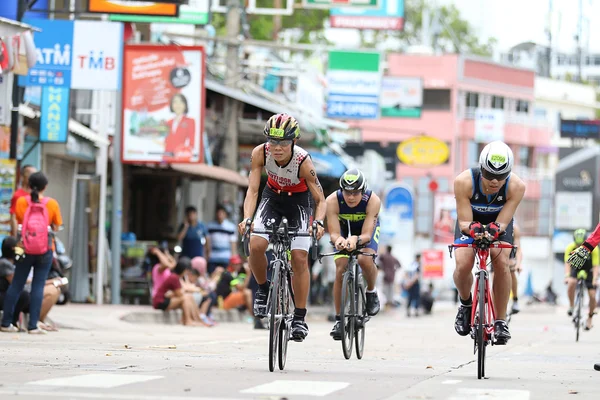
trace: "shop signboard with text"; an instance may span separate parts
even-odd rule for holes
[[[178,7],[176,4],[172,4],[157,2],[117,0],[89,0],[88,7],[88,12],[93,13],[120,14],[149,15],[175,17],[178,15]]]
[[[37,55],[37,64],[29,70],[28,76],[19,76],[19,86],[48,86],[92,90],[119,90],[121,77],[123,25],[119,23],[102,21],[78,21],[28,19],[24,21],[43,30],[35,33],[35,39]]]
[[[344,5],[337,5],[344,8],[332,8],[330,11],[330,24],[332,28],[368,29],[379,30],[402,30],[404,26],[404,0],[380,0],[377,8],[352,7],[348,7]]]
[[[419,77],[383,77],[380,97],[381,117],[404,118],[420,118],[423,102],[423,80]]]
[[[331,118],[348,119],[376,119],[379,115],[379,96],[381,84],[380,54],[375,52],[329,51],[329,64],[327,74],[328,89],[327,110],[327,116]]]
[[[128,14],[110,14],[109,19],[113,21],[141,22],[148,23],[188,24],[195,25],[207,25],[210,21],[210,0],[189,0],[188,4],[179,6],[179,14],[177,17],[169,16],[144,15]]]
[[[70,88],[46,86],[42,90],[42,98],[40,122],[40,142],[63,143],[67,141],[68,132],[69,110],[69,104]]]
[[[191,163],[204,162],[202,136],[204,124],[205,94],[205,58],[204,48],[199,46],[174,46],[126,45],[124,54],[122,134],[122,162],[127,163]]]
[[[424,279],[437,278],[444,278],[444,257],[443,250],[431,249],[421,251],[422,276]]]

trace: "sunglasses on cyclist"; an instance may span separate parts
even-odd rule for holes
[[[280,146],[284,147],[288,146],[292,144],[293,140],[286,140],[269,138],[268,139],[267,141],[274,146]]]
[[[482,170],[481,168],[483,178],[487,180],[495,180],[502,181],[506,179],[507,179],[511,172],[510,171],[503,174],[494,174],[482,168]]]
[[[352,197],[353,196],[362,195],[363,192],[360,190],[355,190],[357,191],[351,190],[347,190],[343,189],[343,193],[348,196]]]

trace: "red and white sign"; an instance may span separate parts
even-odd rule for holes
[[[205,55],[204,48],[199,46],[174,46],[129,45],[125,46],[123,71],[122,158],[123,163],[153,162],[158,163],[192,163],[203,162],[203,151],[202,134],[204,126],[205,92]]]
[[[330,16],[330,23],[332,28],[343,28],[362,29],[385,30],[403,30],[404,18],[400,17],[380,17],[358,16],[342,16],[336,15],[334,16]]]
[[[443,250],[423,250],[421,254],[422,278],[443,278],[444,274],[444,263]]]

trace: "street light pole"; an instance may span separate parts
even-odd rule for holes
[[[19,124],[19,109],[20,101],[18,81],[16,74],[13,73],[12,101],[11,118],[10,150],[9,154],[9,158],[16,161],[17,155],[17,147]],[[21,22],[27,10],[27,0],[17,0],[17,21]]]

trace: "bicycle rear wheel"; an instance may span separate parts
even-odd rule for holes
[[[289,343],[290,331],[292,317],[290,307],[292,303],[289,285],[289,275],[281,279],[280,292],[282,303],[282,319],[280,324],[278,358],[278,364],[280,371],[285,368],[288,344]]]
[[[485,292],[485,280],[478,276],[478,319],[476,341],[477,339],[478,365],[478,379],[482,379],[485,375],[485,341],[486,337],[485,330],[486,319],[485,300],[486,293]]]
[[[269,308],[270,313],[269,320],[269,368],[270,372],[274,372],[277,355],[278,341],[278,337],[280,333],[280,320],[277,316],[281,313],[281,303],[279,294],[280,280],[280,273],[278,264],[273,266],[271,289],[269,296],[270,303]]]
[[[574,320],[576,327],[576,342],[580,341],[579,340],[581,324],[581,311],[583,300],[583,284],[580,279],[577,284],[576,305],[576,311]]]
[[[354,286],[349,274],[347,272],[343,277],[340,319],[342,340],[341,339],[344,358],[351,359],[354,333],[354,323],[355,307]]]
[[[362,359],[364,352],[364,346],[366,327],[366,321],[367,317],[366,308],[366,300],[364,284],[360,275],[357,280],[358,284],[354,286],[357,288],[355,295],[356,301],[356,313],[357,317],[355,321],[355,341],[356,355],[358,359]]]

